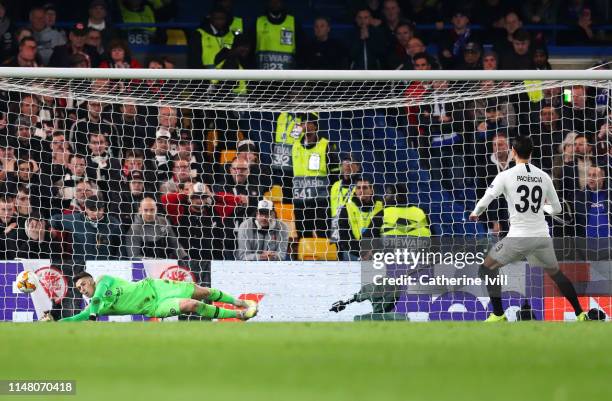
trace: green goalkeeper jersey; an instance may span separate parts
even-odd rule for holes
[[[155,306],[155,291],[151,283],[152,279],[148,278],[137,282],[129,282],[120,278],[104,275],[97,281],[95,292],[88,306],[78,314],[71,317],[61,319],[61,321],[79,321],[88,320],[90,315],[118,315],[151,314],[151,308]]]

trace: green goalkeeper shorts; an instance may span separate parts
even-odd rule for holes
[[[150,284],[156,295],[156,302],[150,310],[150,313],[147,314],[148,317],[156,317],[160,318],[179,315],[180,313],[180,301],[186,299],[191,299],[195,289],[195,284],[192,282],[184,282],[161,279],[154,279]]]

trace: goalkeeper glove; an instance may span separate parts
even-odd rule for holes
[[[94,314],[90,314],[89,316],[89,320],[91,321],[95,321],[97,320],[97,316]]]
[[[330,309],[330,311],[338,313],[339,312],[345,309],[347,305],[351,303],[350,301],[338,301],[334,303]]]

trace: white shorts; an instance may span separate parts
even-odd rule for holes
[[[549,270],[557,270],[559,266],[554,250],[552,238],[544,237],[523,238],[519,237],[506,237],[494,245],[490,251],[488,256],[503,265],[515,262],[527,260],[530,265],[543,268]]]

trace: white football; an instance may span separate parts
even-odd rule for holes
[[[37,286],[38,286],[39,282],[38,278],[34,272],[30,271],[23,271],[17,276],[16,281],[17,285],[17,289],[23,293],[30,293],[36,290]]]

